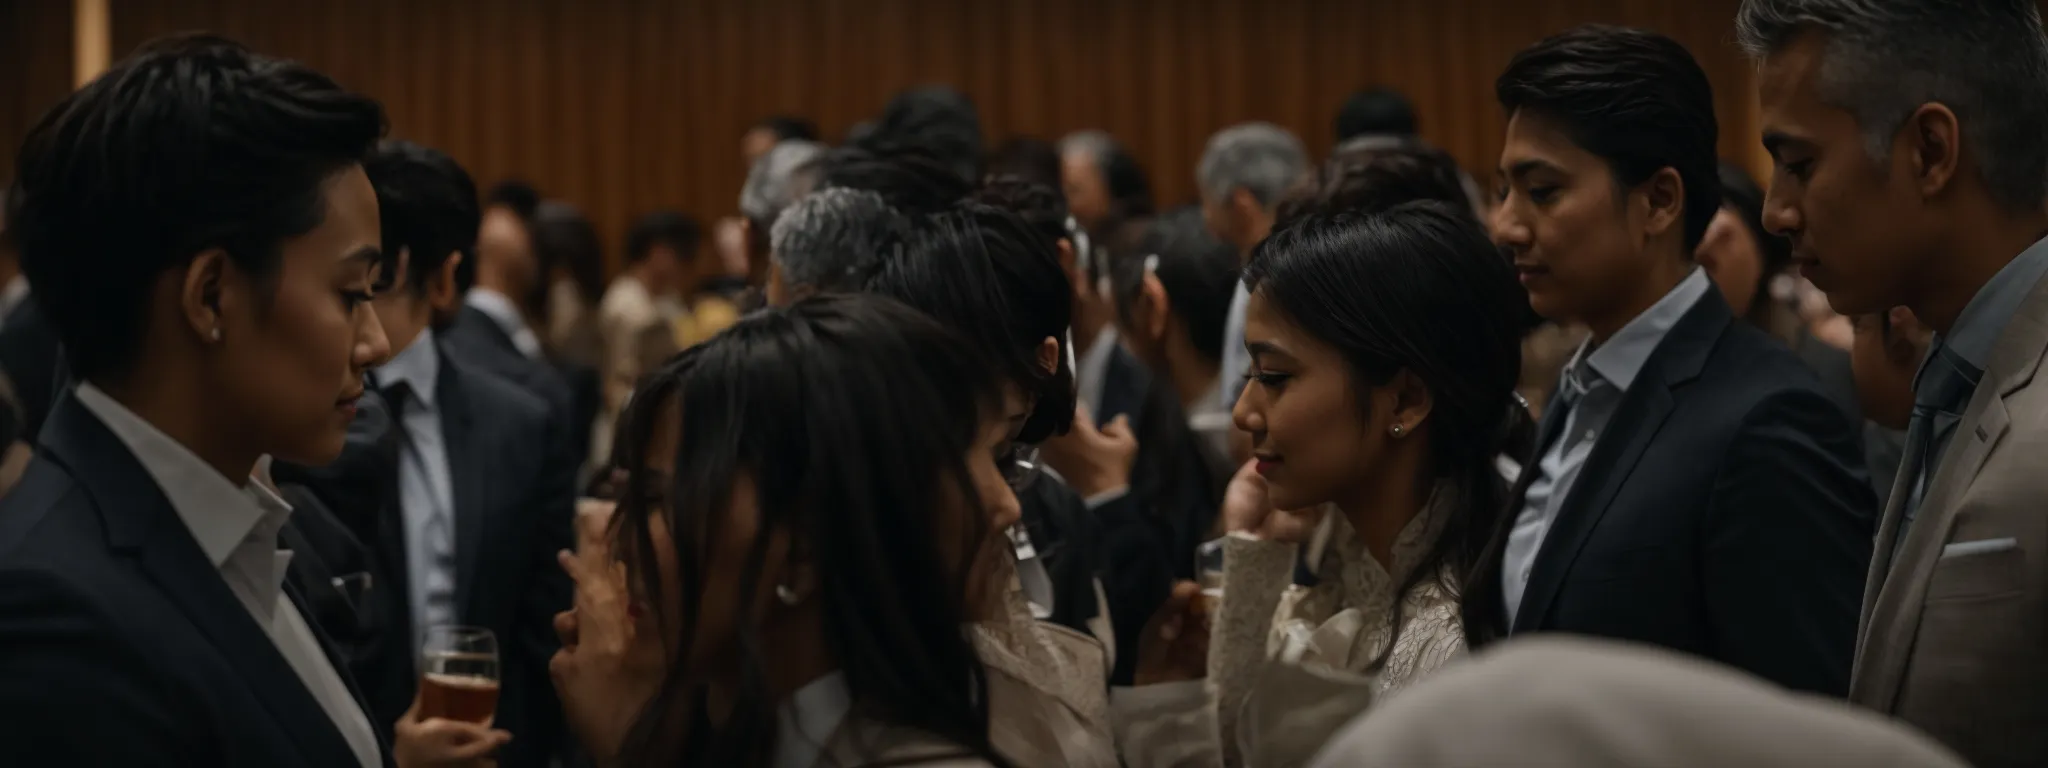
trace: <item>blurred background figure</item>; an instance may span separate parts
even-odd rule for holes
[[[1308,157],[1299,139],[1284,129],[1268,123],[1248,123],[1225,129],[1210,138],[1196,172],[1205,222],[1214,235],[1239,251],[1241,261],[1249,261],[1253,248],[1271,231],[1280,199],[1309,172]],[[1224,330],[1222,368],[1225,377],[1243,377],[1251,362],[1243,347],[1244,315],[1249,293],[1240,285],[1229,309]],[[1225,407],[1235,404],[1243,379],[1229,380],[1221,394]],[[1243,461],[1242,451],[1233,451],[1233,461]]]
[[[913,147],[922,149],[968,184],[980,182],[983,157],[983,136],[979,111],[968,96],[949,86],[929,85],[907,90],[893,97],[868,134],[849,143],[882,152]]]
[[[751,167],[762,156],[779,143],[794,140],[815,142],[818,138],[817,128],[809,119],[788,115],[777,115],[763,119],[742,135],[741,142],[742,157],[747,167]]]
[[[1072,214],[1083,229],[1098,237],[1106,237],[1114,225],[1127,220],[1150,216],[1153,209],[1152,194],[1145,173],[1134,158],[1108,133],[1100,130],[1089,130],[1068,134],[1058,145],[1060,164],[1060,185]]]
[[[1417,121],[1412,104],[1405,95],[1396,90],[1382,86],[1371,88],[1355,93],[1346,100],[1336,117],[1335,134],[1337,144],[1361,148],[1356,142],[1363,139],[1378,139],[1390,144],[1404,143],[1417,137]]]
[[[822,144],[803,140],[793,140],[777,144],[752,164],[740,193],[738,203],[743,219],[742,235],[745,244],[746,284],[756,289],[765,288],[769,276],[772,229],[781,212],[818,186],[820,165],[826,149]]]

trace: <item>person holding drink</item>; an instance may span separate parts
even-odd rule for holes
[[[1430,674],[1465,647],[1458,599],[1464,574],[1476,564],[1500,518],[1507,487],[1494,462],[1518,408],[1513,396],[1520,360],[1519,287],[1470,212],[1433,201],[1403,204],[1380,212],[1315,210],[1273,234],[1257,248],[1244,276],[1251,293],[1244,340],[1254,365],[1233,417],[1253,438],[1253,456],[1226,491],[1220,599],[1211,611],[1198,584],[1182,583],[1142,640],[1136,687],[1117,691],[1119,738],[1127,762],[1141,767],[1215,761],[1252,765],[1300,765],[1336,729],[1371,702]]]
[[[996,464],[1009,432],[994,368],[959,337],[911,309],[874,296],[830,296],[765,311],[675,358],[643,382],[623,417],[615,457],[630,472],[607,536],[602,509],[585,514],[582,551],[562,558],[577,584],[576,608],[556,618],[565,643],[552,668],[572,731],[601,765],[815,766],[884,763],[957,767],[1012,765],[997,750],[989,710],[991,683],[966,629],[997,612],[1006,542],[999,530],[1018,519],[1018,504]]]
[[[25,141],[12,198],[24,266],[79,383],[52,408],[39,450],[20,485],[0,503],[0,763],[11,765],[406,768],[477,761],[502,741],[479,725],[432,719],[401,729],[395,749],[384,745],[334,651],[284,578],[292,553],[276,546],[290,511],[267,476],[271,458],[316,465],[338,456],[368,369],[388,357],[391,348],[369,301],[392,265],[380,247],[378,203],[360,163],[385,129],[380,105],[297,63],[266,58],[225,39],[200,35],[157,40],[116,65],[48,112]]]

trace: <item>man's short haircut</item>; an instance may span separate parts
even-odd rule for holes
[[[1198,180],[1203,196],[1213,200],[1221,200],[1237,189],[1246,189],[1259,205],[1270,209],[1308,170],[1307,154],[1300,140],[1292,133],[1269,123],[1247,123],[1225,129],[1211,138],[1198,166]]]
[[[1340,110],[1336,119],[1336,139],[1341,142],[1361,136],[1414,136],[1417,132],[1417,122],[1412,105],[1406,96],[1400,92],[1389,88],[1377,87],[1358,92],[1349,97]]]
[[[1603,160],[1623,190],[1642,183],[1664,168],[1673,168],[1680,177],[1684,195],[1684,252],[1689,255],[1698,244],[1720,205],[1716,122],[1712,90],[1706,75],[1686,48],[1666,36],[1637,29],[1590,24],[1547,38],[1516,54],[1496,82],[1496,98],[1510,116],[1523,111],[1556,121],[1576,145]]]
[[[905,246],[909,231],[908,221],[875,192],[835,187],[808,195],[786,211],[773,228],[770,253],[788,286],[822,292],[855,289],[880,260],[897,256]]]
[[[667,245],[679,259],[687,262],[694,257],[702,237],[701,227],[695,220],[680,212],[671,210],[659,210],[644,214],[634,221],[629,231],[625,263],[633,266],[645,261],[656,246]]]
[[[142,351],[152,287],[164,272],[182,267],[202,251],[221,248],[236,267],[260,278],[273,278],[281,271],[281,243],[320,226],[326,211],[325,185],[335,174],[357,166],[385,132],[384,112],[376,101],[343,89],[328,77],[299,63],[263,56],[222,37],[186,34],[151,42],[57,104],[33,127],[21,149],[14,191],[23,268],[78,377],[87,379],[125,373]]]
[[[482,212],[473,178],[448,155],[438,150],[405,141],[384,141],[364,162],[364,170],[376,192],[381,220],[382,248],[395,259],[400,252],[410,253],[405,270],[405,290],[413,296],[425,296],[428,281],[455,255],[472,262]]]
[[[542,201],[541,193],[528,182],[518,179],[505,179],[495,184],[485,196],[485,207],[502,207],[511,211],[525,224],[531,224]]]
[[[776,137],[777,142],[796,140],[816,142],[818,138],[818,132],[814,122],[804,118],[790,115],[775,115],[764,119],[755,124],[754,128],[767,130]]]
[[[1825,34],[1825,52],[1819,80],[1819,97],[1852,113],[1862,129],[1868,153],[1881,167],[1901,126],[1916,108],[1931,102],[1943,103],[1958,116],[1965,146],[1972,147],[1982,179],[1996,201],[2013,210],[2038,211],[2048,197],[2048,98],[2048,36],[2044,36],[2040,8],[2034,0],[1745,0],[1736,19],[1737,40],[1750,55],[1760,58],[1780,49],[1805,31]]]

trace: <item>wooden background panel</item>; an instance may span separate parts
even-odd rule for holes
[[[70,91],[73,83],[73,14],[71,3],[63,0],[0,0],[0,182],[12,177],[16,162],[16,153],[27,132],[46,109]]]
[[[828,139],[837,139],[906,86],[951,83],[978,101],[990,145],[1015,134],[1052,139],[1081,128],[1107,129],[1134,149],[1163,205],[1194,198],[1193,168],[1210,133],[1239,121],[1269,120],[1294,129],[1316,154],[1331,147],[1335,111],[1349,92],[1375,83],[1400,88],[1415,101],[1424,133],[1481,178],[1490,177],[1504,122],[1492,98],[1491,80],[1514,51],[1549,33],[1588,21],[1640,25],[1670,34],[1694,52],[1715,84],[1724,155],[1755,161],[1753,69],[1731,42],[1735,0],[1343,0],[296,0],[111,0],[112,48],[117,57],[154,36],[202,28],[237,38],[264,52],[298,58],[386,102],[395,134],[448,150],[485,184],[514,175],[585,208],[614,244],[634,214],[659,207],[677,207],[706,219],[733,213],[743,172],[737,139],[750,123],[768,114],[791,113],[815,119]],[[0,73],[23,76],[0,95],[0,141],[18,144],[20,127],[69,87],[68,3],[58,0],[0,0],[0,44]]]

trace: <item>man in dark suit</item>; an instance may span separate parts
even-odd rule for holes
[[[444,153],[403,142],[386,142],[364,162],[379,201],[385,250],[399,255],[398,275],[374,303],[396,353],[372,375],[395,428],[381,487],[387,489],[369,536],[379,565],[370,598],[386,631],[355,668],[380,726],[395,722],[411,702],[421,671],[414,667],[420,637],[429,626],[456,624],[489,628],[498,638],[503,683],[495,725],[515,735],[499,757],[500,765],[541,766],[559,744],[561,719],[546,667],[557,646],[551,618],[570,605],[570,583],[555,561],[555,553],[570,546],[576,462],[567,452],[566,424],[546,402],[455,355],[435,337],[433,306],[454,292],[453,270],[473,249],[478,217],[475,189],[467,174]],[[360,519],[365,510],[342,513]]]
[[[1719,205],[1712,93],[1705,76],[1685,48],[1652,32],[1587,26],[1543,41],[1517,55],[1497,82],[1497,95],[1511,117],[1498,173],[1505,193],[1493,219],[1495,235],[1515,261],[1535,309],[1549,319],[1586,325],[1592,336],[1571,360],[1541,426],[1536,453],[1524,466],[1508,522],[1466,594],[1466,621],[1482,633],[1561,631],[1657,644],[1729,664],[1791,688],[1841,695],[1847,691],[1863,579],[1871,554],[1875,499],[1864,474],[1859,435],[1797,357],[1756,329],[1738,320],[1690,257]]]
[[[570,450],[580,464],[591,455],[591,428],[601,405],[600,372],[590,366],[549,359],[516,298],[537,290],[529,283],[541,280],[530,226],[540,200],[530,187],[511,181],[492,191],[478,236],[485,240],[454,268],[455,292],[437,300],[434,308],[448,351],[465,362],[520,386],[543,400],[569,425]],[[609,446],[599,446],[600,453],[608,453]]]
[[[378,264],[376,205],[358,161],[384,129],[378,105],[297,64],[269,59],[218,37],[188,36],[151,43],[54,107],[25,140],[16,206],[23,265],[81,383],[55,401],[25,479],[0,504],[0,765],[383,766],[391,763],[343,669],[288,580],[275,533],[292,511],[259,481],[269,453],[317,463],[338,453],[361,372],[389,351],[373,317],[355,302],[369,290]]]

